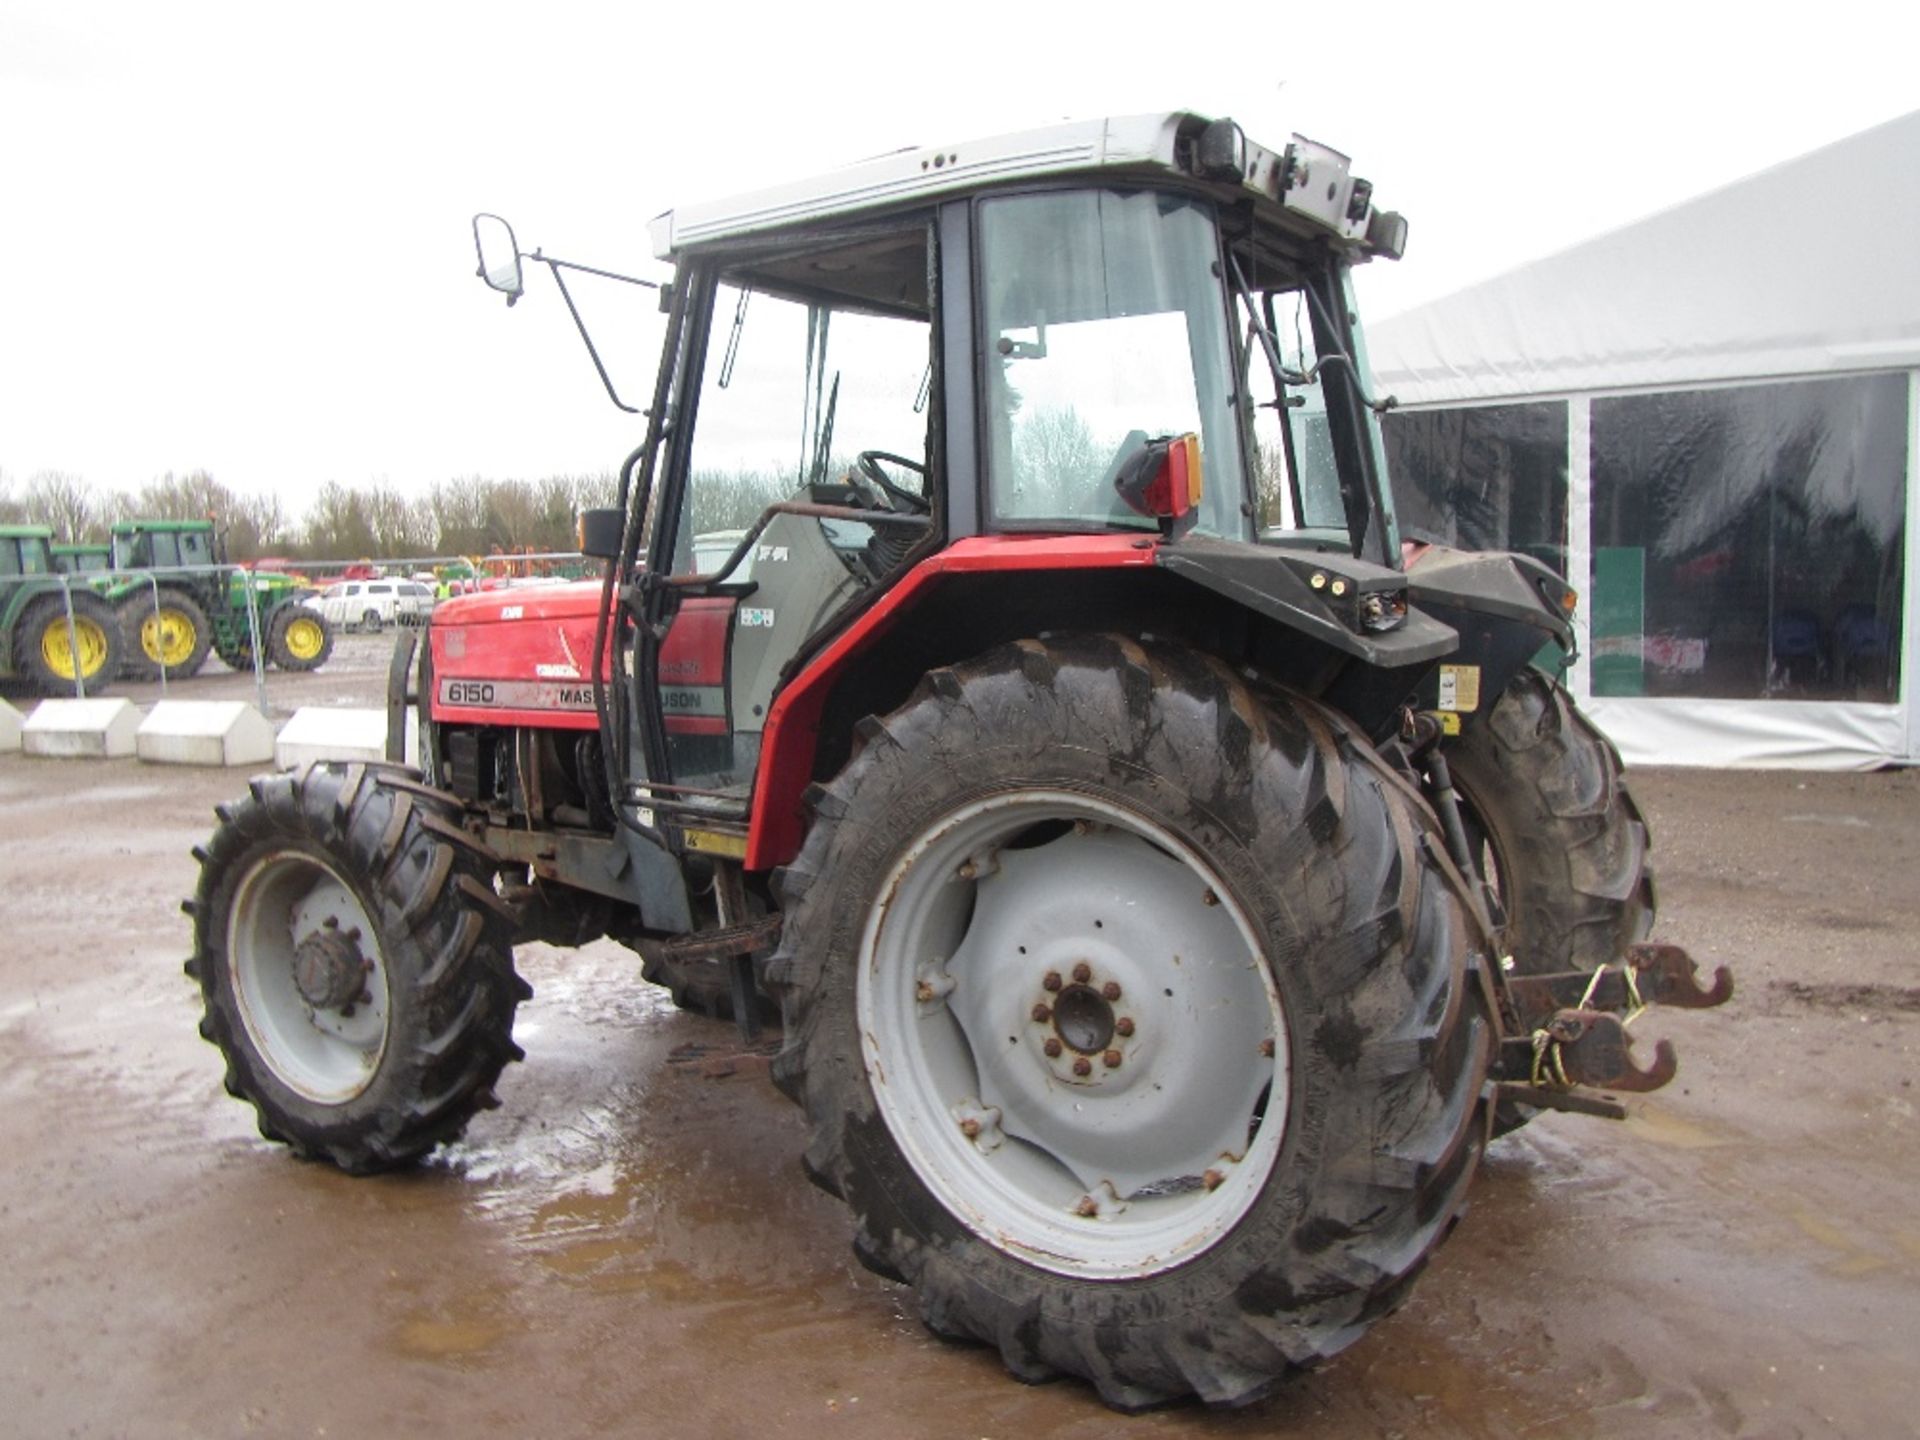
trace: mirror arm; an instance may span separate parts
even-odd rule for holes
[[[657,290],[663,288],[662,282],[648,280],[560,259],[546,255],[537,247],[534,251],[521,257],[547,265],[551,269],[565,268],[647,288]]]
[[[621,400],[594,344],[560,271],[560,267],[587,270],[591,273],[607,275],[611,272],[593,271],[588,267],[571,265],[542,256],[537,250],[529,257],[547,264],[557,284],[582,340],[609,397],[618,409],[631,414],[644,413]],[[661,287],[651,282],[630,280],[630,283],[642,284],[657,289]],[[610,277],[617,279],[629,279],[618,275]]]

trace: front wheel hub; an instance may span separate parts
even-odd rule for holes
[[[324,928],[309,935],[294,948],[293,971],[295,984],[302,998],[316,1010],[342,1010],[362,997],[371,963],[360,954],[357,931],[343,932],[334,928]]]

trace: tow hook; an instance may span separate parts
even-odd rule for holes
[[[1572,1093],[1579,1087],[1633,1093],[1647,1093],[1670,1083],[1678,1069],[1676,1051],[1666,1039],[1656,1043],[1652,1065],[1643,1067],[1634,1059],[1629,1025],[1656,1003],[1691,1010],[1723,1005],[1733,994],[1733,978],[1726,966],[1716,967],[1711,984],[1701,984],[1697,964],[1681,947],[1657,942],[1631,945],[1623,959],[1588,971],[1503,976],[1513,1026],[1502,1048],[1496,1075],[1505,1098],[1532,1105],[1622,1118],[1626,1111],[1615,1101]]]

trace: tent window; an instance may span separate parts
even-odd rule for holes
[[[1566,402],[1554,401],[1388,414],[1383,423],[1396,511],[1402,536],[1471,549],[1518,550],[1564,573],[1566,566],[1568,470],[1568,412]]]
[[[1593,690],[1596,695],[1894,701],[1898,698],[1907,459],[1907,379],[1897,374],[1600,399],[1592,403],[1593,568],[1591,577]]]

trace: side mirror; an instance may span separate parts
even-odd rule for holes
[[[616,508],[582,510],[577,518],[577,538],[579,551],[586,557],[612,560],[619,557],[626,518],[624,512]]]
[[[478,261],[477,273],[489,287],[506,294],[509,307],[525,292],[517,241],[509,223],[497,215],[482,213],[474,216],[472,223]]]

